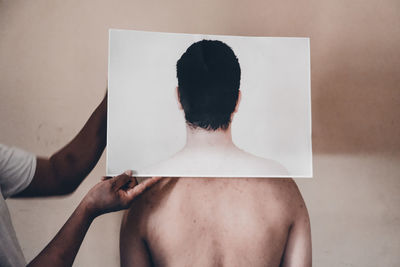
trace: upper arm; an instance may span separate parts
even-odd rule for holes
[[[141,266],[146,267],[151,265],[150,255],[149,255],[147,246],[142,237],[140,229],[140,225],[138,216],[131,209],[125,212],[122,222],[120,234],[120,261],[122,267],[133,266]]]
[[[296,209],[293,223],[290,229],[281,265],[283,267],[308,267],[312,266],[312,256],[311,237],[311,233],[310,222],[308,212],[305,204],[299,192],[298,193],[299,197],[293,205],[297,208]]]
[[[68,193],[66,189],[62,187],[57,178],[56,171],[55,173],[54,167],[50,159],[44,158],[37,158],[36,169],[32,180],[28,187],[15,197],[31,197],[40,196],[57,195],[64,194]]]

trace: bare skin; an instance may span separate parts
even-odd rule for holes
[[[103,214],[128,208],[134,199],[152,185],[159,181],[160,177],[155,177],[147,180],[139,185],[134,177],[131,177],[132,172],[130,171],[115,177],[104,177],[103,181],[94,186],[87,194],[61,229],[49,244],[27,265],[28,267],[45,266],[52,266],[67,267],[72,265],[82,242],[91,224],[95,218]]]
[[[164,178],[147,192],[143,194],[134,201],[134,209],[129,210],[123,218],[120,239],[121,266],[287,266],[311,266],[311,243],[309,219],[306,207],[297,186],[292,179],[200,178]]]
[[[270,177],[288,177],[289,173],[284,166],[274,160],[266,159],[253,155],[239,148],[233,143],[232,138],[231,125],[226,130],[218,129],[220,130],[210,131],[199,128],[194,129],[187,125],[186,128],[186,143],[184,148],[168,159],[138,172],[143,176],[180,176],[229,177],[233,176],[238,177],[264,177],[267,175]]]

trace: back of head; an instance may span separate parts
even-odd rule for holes
[[[185,113],[185,117],[187,124],[194,128],[200,127],[207,130],[227,129],[231,121],[231,116],[236,107],[239,93],[241,69],[238,60],[231,48],[223,42],[214,40],[202,40],[191,45],[177,62],[177,71],[179,99]]]

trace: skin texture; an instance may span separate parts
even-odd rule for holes
[[[159,181],[160,178],[154,178],[147,180],[139,185],[134,177],[131,177],[131,172],[130,171],[110,179],[104,179],[90,190],[61,229],[49,244],[42,250],[40,254],[27,265],[31,267],[42,266],[72,266],[74,260],[86,233],[94,219],[102,214],[120,210],[128,208],[134,199],[152,185]]]
[[[121,266],[128,266],[289,266],[306,267],[311,266],[311,243],[309,218],[305,204],[297,187],[292,179],[201,178],[166,178],[134,201],[134,208],[126,212],[122,222],[120,240]]]

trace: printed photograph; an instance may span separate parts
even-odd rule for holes
[[[312,177],[309,38],[254,37],[165,33],[124,30],[110,30],[109,51],[108,119],[107,140],[107,175],[114,175],[131,168],[137,177],[157,176],[188,177]]]

